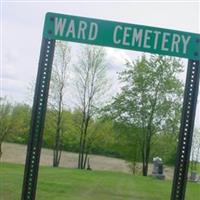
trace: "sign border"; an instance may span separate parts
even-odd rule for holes
[[[80,43],[95,45],[104,46],[122,49],[129,50],[139,51],[162,55],[166,55],[170,56],[183,58],[195,60],[200,60],[200,34],[196,33],[187,32],[178,30],[168,29],[158,27],[150,26],[135,24],[120,22],[93,18],[83,17],[71,15],[67,15],[55,13],[48,12],[45,17],[45,23],[43,33],[43,37],[50,39],[61,40],[73,42]],[[110,40],[112,39],[111,35],[107,38],[108,33],[113,31],[111,27],[112,26],[116,26],[119,25],[125,27],[125,26],[134,28],[139,29],[157,31],[161,33],[163,33],[167,32],[171,34],[180,34],[191,37],[190,41],[190,51],[194,51],[193,52],[189,52],[186,54],[173,52],[169,52],[162,50],[157,49],[140,47],[136,46],[131,46],[133,45],[128,46],[120,44],[114,44],[114,42]],[[100,35],[98,39],[93,41],[87,40],[83,40],[71,37],[65,37],[65,35],[61,36],[55,36],[54,33],[54,23],[55,17],[58,17],[62,19],[68,19],[66,20],[67,22],[69,18],[77,22],[84,21],[88,23],[92,23],[90,22],[96,23],[101,27],[107,29],[105,32],[103,29],[103,31],[99,28]]]

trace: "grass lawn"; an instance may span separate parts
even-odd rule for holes
[[[76,169],[57,168],[45,167],[40,167],[37,195],[37,200],[170,200],[171,182],[169,181],[163,181],[154,179],[150,177],[134,176],[122,173],[97,171],[83,171]],[[0,163],[0,200],[18,200],[20,199],[23,176],[23,165],[16,164]],[[186,200],[199,200],[200,194],[200,184],[188,183],[187,187]]]

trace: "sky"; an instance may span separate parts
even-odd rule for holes
[[[17,102],[26,102],[29,95],[28,88],[31,82],[34,82],[37,72],[40,48],[45,14],[48,12],[52,12],[75,15],[94,18],[124,22],[178,30],[197,33],[200,33],[200,1],[174,1],[107,1],[35,1],[20,1],[2,0],[1,5],[1,74],[0,78],[1,82],[0,89],[0,96],[6,96],[11,100]],[[106,48],[107,56],[107,61],[109,64],[108,71],[108,77],[111,81],[113,94],[119,91],[120,86],[117,77],[117,72],[122,71],[126,59],[132,60],[143,54],[135,51],[122,50],[110,48]],[[200,127],[200,99],[199,97],[195,125]],[[79,48],[80,44],[71,44],[75,49]],[[187,59],[183,59],[186,71],[187,65]],[[185,80],[185,75],[184,73],[180,79]]]

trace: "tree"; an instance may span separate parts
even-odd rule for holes
[[[117,122],[114,123],[115,136],[116,142],[115,147],[120,156],[124,158],[125,160],[129,162],[129,166],[133,174],[137,173],[136,172],[137,162],[141,161],[140,158],[139,151],[139,147],[140,145],[138,139],[140,133],[140,129],[139,129],[132,124],[128,124],[124,122],[123,123]]]
[[[31,115],[31,110],[30,106],[24,103],[17,103],[12,106],[11,126],[11,128],[10,133],[11,131],[11,133],[7,139],[8,141],[20,143],[27,143],[28,137],[29,128]]]
[[[69,151],[78,152],[78,143],[79,139],[77,133],[79,131],[77,127],[77,123],[75,119],[80,115],[80,114],[75,111],[66,110],[66,108],[63,108],[62,113],[62,122],[63,120],[62,127],[62,136],[61,138],[62,150]],[[55,129],[56,131],[55,114],[53,109],[52,111],[49,107],[47,110],[46,117],[45,125],[44,134],[43,146],[49,148],[53,149],[55,144]]]
[[[143,169],[143,175],[147,177],[149,159],[150,155],[152,136],[156,133],[158,133],[170,126],[170,123],[165,123],[172,121],[177,117],[176,113],[181,111],[177,109],[181,108],[179,105],[181,102],[183,89],[182,84],[177,78],[177,74],[181,72],[183,67],[178,59],[153,55],[148,58],[144,55],[142,57],[134,62],[127,62],[125,71],[121,72],[119,78],[124,85],[121,90],[121,92],[115,97],[111,107],[112,109],[112,114],[116,120],[132,124],[141,130],[140,135],[138,139],[140,144],[141,150],[140,150],[142,159]]]
[[[82,50],[81,55],[79,58],[78,63],[75,67],[75,76],[76,78],[75,85],[77,92],[78,108],[81,112],[80,127],[80,134],[79,151],[78,168],[84,169],[87,159],[88,153],[85,149],[89,149],[87,141],[88,132],[88,128],[90,125],[91,120],[95,113],[97,107],[99,106],[103,99],[103,93],[105,92],[106,78],[105,52],[103,48],[90,46],[85,46]]]
[[[50,104],[49,102],[55,121],[55,139],[53,149],[53,166],[58,168],[60,161],[62,149],[62,142],[63,126],[64,122],[63,121],[63,105],[64,107],[63,99],[65,92],[67,77],[69,70],[69,64],[71,57],[71,50],[67,43],[61,42],[60,41],[56,43],[55,55],[53,65],[52,75],[50,87]]]
[[[117,151],[114,151],[115,139],[115,134],[112,120],[108,118],[106,119],[101,116],[94,120],[91,120],[91,121],[87,137],[87,144],[85,152],[88,154],[92,153],[104,155],[109,156],[115,156],[117,153]]]
[[[175,163],[176,156],[177,140],[177,134],[165,133],[163,134],[157,134],[153,135],[152,140],[151,150],[151,154],[150,158],[152,161],[154,157],[161,157],[164,163],[170,165],[174,165]]]
[[[2,144],[4,141],[6,137],[9,133],[11,129],[11,122],[12,108],[11,104],[5,99],[7,98],[0,98],[0,123],[1,121],[0,126],[0,158],[1,160],[2,152]]]

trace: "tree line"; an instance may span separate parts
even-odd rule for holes
[[[154,156],[162,157],[165,163],[170,164],[174,164],[176,151],[183,92],[183,84],[177,77],[183,70],[183,65],[179,59],[154,55],[152,56],[143,56],[133,61],[127,61],[122,72],[119,75],[119,79],[123,85],[120,91],[106,103],[106,92],[109,88],[108,84],[109,80],[105,77],[109,66],[106,63],[106,52],[104,48],[91,46],[84,46],[81,51],[75,64],[71,64],[71,48],[67,43],[57,42],[56,47],[51,81],[49,98],[45,124],[43,146],[49,148],[53,149],[53,159],[52,163],[54,167],[59,167],[62,150],[78,152],[77,168],[84,169],[88,167],[89,159],[89,154],[99,154],[103,155],[123,158],[129,162],[134,174],[136,171],[137,162],[142,162],[142,173],[145,177],[148,173],[148,165]],[[7,101],[6,98],[1,98],[1,104],[0,111],[1,123],[0,148],[3,141],[13,142],[26,144],[28,139],[28,134],[31,112],[31,106],[22,103],[14,104]],[[69,74],[73,70],[74,81],[72,86],[75,93],[74,101],[75,105],[73,109],[66,106],[64,98],[68,84]]]

